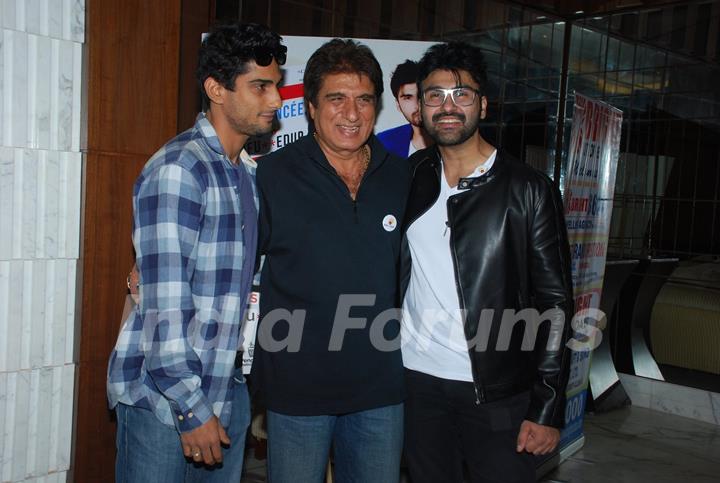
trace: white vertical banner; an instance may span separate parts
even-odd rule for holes
[[[576,93],[563,198],[571,256],[571,264],[576,314],[599,308],[607,252],[622,124],[622,111],[607,104]],[[567,389],[566,426],[561,437],[561,448],[581,437],[586,398],[591,351],[598,345],[603,334],[593,318],[578,316],[573,327],[576,333],[575,340],[586,340],[584,346],[572,351],[570,377]]]

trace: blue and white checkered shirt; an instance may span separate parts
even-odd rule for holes
[[[167,143],[147,163],[135,184],[133,197],[134,219],[133,240],[140,277],[140,301],[123,324],[109,363],[107,391],[111,409],[119,403],[150,409],[165,424],[174,425],[180,433],[195,429],[215,414],[226,427],[229,423],[235,357],[240,344],[240,328],[253,275],[257,242],[257,194],[255,186],[255,163],[244,150],[241,154],[242,163],[235,165],[228,159],[213,127],[204,114],[199,114],[194,126]]]

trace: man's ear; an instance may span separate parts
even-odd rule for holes
[[[311,121],[315,119],[315,111],[316,109],[312,102],[313,101],[308,101],[308,113],[310,117]]]
[[[482,96],[480,105],[481,109],[480,117],[481,119],[485,119],[487,115],[487,106],[488,104],[486,96]]]
[[[203,84],[206,94],[210,100],[211,103],[220,104],[224,104],[224,96],[226,89],[216,80],[212,77],[207,77]]]

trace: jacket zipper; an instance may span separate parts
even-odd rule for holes
[[[453,266],[455,277],[455,282],[461,313],[464,313],[465,307],[464,298],[462,295],[462,289],[459,280],[459,272],[456,252],[453,241],[454,235],[454,231],[452,228],[452,222],[450,214],[450,209],[446,207],[448,218],[446,223],[450,230],[450,238],[449,242],[451,250]],[[479,377],[475,361],[472,353],[472,349],[468,347],[468,351],[473,379],[473,386],[475,394],[475,404],[479,406],[482,403],[486,403],[486,397],[484,389],[478,382],[480,378]],[[449,197],[448,203],[453,199],[456,195]],[[466,321],[463,319],[463,328],[464,330]]]
[[[353,199],[347,186],[340,176],[338,175],[336,171],[328,169],[326,166],[320,165],[337,179],[344,187],[346,191],[347,196],[350,200],[352,204],[353,210],[353,220],[355,224],[359,223],[358,211],[357,208],[357,200],[359,196],[360,189],[362,186],[364,180],[368,173],[366,172],[363,176],[357,190],[355,198]]]
[[[448,209],[448,219],[446,222],[446,229],[450,227],[450,238],[449,243],[451,248],[453,265],[455,276],[455,282],[459,303],[462,311],[466,308],[462,297],[462,293],[458,278],[458,271],[456,255],[453,245],[453,231],[451,228],[450,213]],[[472,354],[471,350],[468,346],[468,352],[471,365],[471,370],[473,378],[473,386],[475,394],[475,404],[479,405],[487,400],[484,389],[478,382],[479,378],[477,369]],[[418,219],[426,213],[437,201],[440,195],[440,172],[435,168],[436,179],[438,182],[438,188],[437,193],[432,202],[428,204],[425,210],[424,210],[408,221],[405,228],[405,233],[407,233],[407,229]],[[416,165],[411,179],[414,179],[417,170],[424,161]],[[463,327],[465,322],[463,319]]]

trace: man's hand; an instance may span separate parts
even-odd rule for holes
[[[525,451],[536,455],[544,455],[549,453],[555,449],[560,439],[560,434],[559,430],[553,427],[542,425],[526,420],[522,422],[517,440],[517,452]]]
[[[203,462],[209,466],[223,462],[221,444],[230,445],[231,441],[216,416],[211,416],[213,417],[201,426],[191,431],[180,434],[184,456],[198,463]]]
[[[139,301],[139,274],[136,263],[134,264],[131,270],[128,274],[127,279],[127,287],[131,296],[136,305]]]

